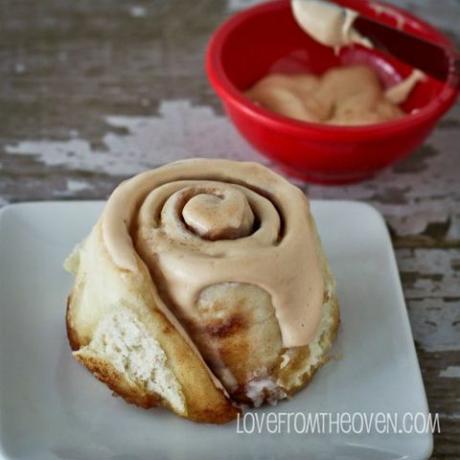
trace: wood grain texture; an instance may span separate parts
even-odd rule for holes
[[[254,2],[249,0],[198,0],[192,4],[179,0],[99,1],[44,0],[33,2],[22,0],[0,0],[0,206],[10,202],[51,199],[84,199],[105,198],[120,180],[139,171],[179,158],[198,156],[264,160],[239,137],[222,113],[219,103],[206,81],[203,69],[203,53],[211,31],[231,12]],[[384,214],[392,234],[431,411],[441,413],[441,434],[435,436],[434,458],[460,459],[460,157],[460,108],[458,104],[441,122],[427,142],[413,155],[371,181],[347,187],[327,187],[300,185],[314,198],[363,200],[375,206]],[[405,0],[398,2],[442,28],[459,44],[460,1]]]

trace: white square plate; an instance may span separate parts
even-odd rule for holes
[[[62,269],[63,260],[75,245],[89,232],[103,206],[100,202],[52,202],[14,205],[4,209],[0,216],[0,454],[7,459],[125,460],[196,459],[218,458],[233,459],[255,458],[260,459],[428,459],[432,449],[432,434],[371,433],[353,434],[336,433],[299,434],[295,432],[239,434],[236,422],[223,426],[201,425],[183,420],[161,409],[147,411],[125,404],[72,359],[65,333],[64,320],[66,297],[73,280]],[[258,415],[267,412],[340,413],[344,412],[427,413],[428,409],[391,242],[382,216],[368,205],[354,202],[318,202],[311,204],[337,282],[343,324],[335,347],[337,357],[320,370],[310,386],[290,401],[258,410]]]

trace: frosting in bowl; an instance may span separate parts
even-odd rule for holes
[[[332,68],[320,77],[310,74],[271,74],[265,77],[255,84],[246,94],[252,101],[265,108],[294,119],[310,122],[339,125],[363,125],[388,121],[400,118],[405,113],[397,106],[406,99],[418,81],[422,80],[424,76],[421,72],[415,71],[406,79],[385,91],[382,86],[376,73],[371,67],[363,65],[348,66]]]
[[[370,66],[352,65],[345,67],[335,67],[320,76],[306,73],[291,75],[275,74],[267,75],[246,92],[249,98],[258,104],[277,113],[302,121],[341,125],[365,125],[393,120],[401,117],[405,113],[397,106],[405,101],[416,84],[426,77],[421,71],[414,69],[411,75],[396,85],[386,90],[381,85],[377,74]],[[372,48],[372,42],[362,35],[352,26],[359,14],[355,11],[324,0],[291,0],[291,10],[294,18],[300,28],[318,42],[333,49],[337,53],[342,47],[358,44]]]

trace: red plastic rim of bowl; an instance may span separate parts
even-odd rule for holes
[[[313,138],[322,137],[325,133],[329,133],[339,139],[346,139],[355,138],[358,133],[361,138],[370,138],[377,134],[384,135],[402,131],[421,122],[430,121],[435,122],[444,112],[448,110],[457,97],[458,91],[454,88],[455,74],[452,72],[442,90],[434,100],[416,112],[397,120],[365,126],[338,126],[299,121],[282,116],[254,104],[237,89],[228,78],[221,62],[221,53],[228,36],[242,23],[263,11],[285,7],[289,0],[275,0],[251,7],[232,16],[223,23],[214,33],[209,42],[206,54],[206,71],[211,84],[219,96],[237,105],[239,109],[257,118],[263,119],[265,123],[271,124],[272,128],[287,130],[294,134],[297,133],[308,134]],[[453,59],[455,51],[451,41],[443,34],[434,27],[403,9],[381,2],[362,0],[361,6],[378,5],[388,8],[401,15],[429,35],[431,40],[445,47],[447,51],[451,50]],[[340,3],[344,6],[351,6],[352,0],[341,0]]]

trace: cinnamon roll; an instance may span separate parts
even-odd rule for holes
[[[66,318],[68,335],[74,357],[125,400],[145,408],[162,405],[182,416],[196,421],[222,423],[233,419],[243,405],[255,406],[289,397],[308,383],[317,369],[326,361],[339,324],[339,312],[334,283],[304,193],[262,165],[221,160],[194,159],[173,163],[139,175],[120,184],[111,195],[100,218],[88,237],[70,255],[64,266],[77,277],[69,298]]]

